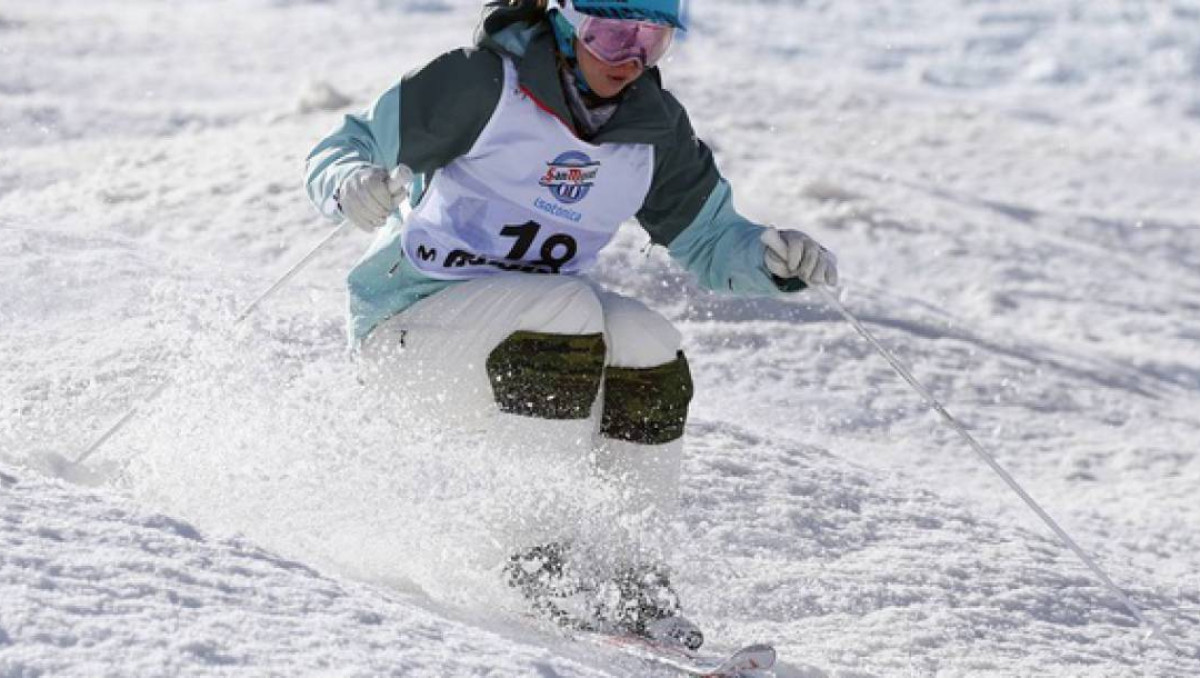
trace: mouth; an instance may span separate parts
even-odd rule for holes
[[[618,88],[622,88],[632,81],[633,77],[629,75],[617,75],[607,74],[606,78],[610,85]]]

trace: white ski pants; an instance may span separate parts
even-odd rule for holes
[[[630,512],[654,508],[669,516],[677,502],[682,446],[682,428],[692,387],[681,349],[681,335],[669,321],[640,302],[602,289],[579,277],[510,274],[473,280],[445,289],[385,321],[371,333],[360,348],[367,385],[408,401],[422,400],[441,422],[471,428],[506,427],[534,447],[553,446],[538,453],[566,454],[592,460],[594,470],[623,484]]]

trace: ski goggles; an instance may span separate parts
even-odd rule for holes
[[[673,26],[645,21],[603,18],[585,14],[575,9],[570,3],[551,0],[550,6],[559,10],[575,30],[577,41],[591,54],[599,60],[609,65],[620,65],[635,59],[644,68],[654,67],[665,56],[672,44],[675,30]]]

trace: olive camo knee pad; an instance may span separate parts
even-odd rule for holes
[[[663,444],[682,437],[686,423],[688,407],[693,393],[693,386],[688,364],[683,352],[679,351],[674,361],[648,368],[608,367],[604,374],[604,402],[601,426],[601,435],[614,439],[649,445]]]
[[[488,357],[486,366],[496,402],[503,412],[545,419],[583,419],[589,416],[599,390],[604,367],[605,343],[601,333],[578,335],[519,331],[512,334],[497,346]]]

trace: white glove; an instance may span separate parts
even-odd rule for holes
[[[769,226],[761,235],[761,240],[766,247],[765,264],[769,272],[781,279],[798,279],[807,285],[819,285],[836,286],[838,281],[836,258],[833,254],[803,232],[792,230],[780,230]]]
[[[356,171],[344,180],[337,193],[337,200],[342,216],[364,231],[371,232],[381,227],[389,215],[401,205],[408,197],[412,173],[410,169],[400,164],[390,175],[381,167],[368,167]]]

